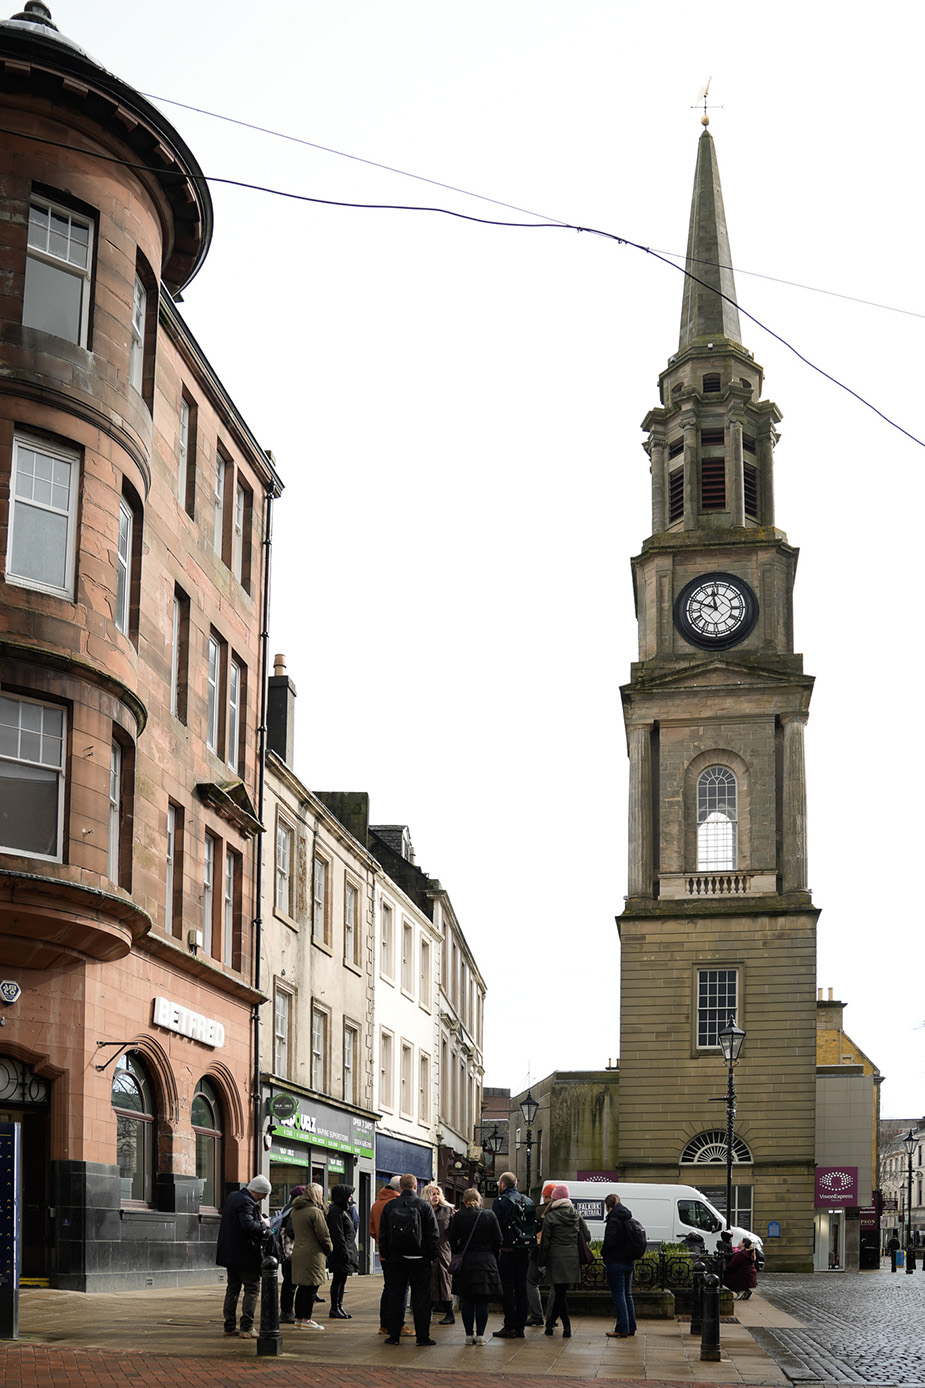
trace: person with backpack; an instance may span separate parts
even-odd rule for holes
[[[430,1294],[431,1266],[438,1250],[439,1232],[434,1211],[430,1203],[418,1197],[416,1177],[411,1173],[401,1176],[399,1196],[385,1205],[381,1212],[379,1227],[379,1250],[386,1277],[388,1345],[400,1345],[406,1294],[409,1288],[417,1346],[433,1346],[436,1342],[430,1336],[431,1304]]]
[[[645,1253],[647,1245],[646,1233],[639,1221],[633,1218],[631,1210],[622,1201],[616,1193],[607,1195],[605,1202],[608,1211],[601,1254],[616,1311],[615,1330],[606,1332],[609,1338],[627,1338],[636,1334],[636,1318],[632,1292],[632,1281],[635,1262]]]
[[[499,1179],[499,1193],[493,1208],[502,1232],[502,1246],[498,1261],[503,1291],[502,1297],[504,1320],[502,1328],[492,1333],[495,1338],[524,1338],[524,1328],[528,1317],[527,1276],[531,1250],[536,1248],[537,1229],[535,1205],[529,1197],[518,1191],[514,1172],[504,1172]]]

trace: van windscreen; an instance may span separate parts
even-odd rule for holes
[[[722,1226],[718,1219],[703,1202],[695,1200],[678,1200],[678,1212],[681,1222],[691,1227],[708,1232],[717,1232]]]

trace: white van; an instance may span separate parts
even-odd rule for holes
[[[645,1228],[650,1249],[657,1248],[661,1242],[680,1243],[690,1232],[701,1236],[709,1253],[716,1251],[719,1233],[727,1227],[725,1219],[696,1188],[684,1185],[565,1180],[572,1203],[588,1224],[592,1239],[603,1239],[605,1215],[604,1200],[610,1192],[616,1193]],[[744,1237],[749,1238],[758,1250],[757,1260],[760,1265],[764,1260],[762,1239],[750,1231],[737,1226],[730,1226],[734,1246]]]

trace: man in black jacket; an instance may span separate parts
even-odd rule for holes
[[[253,1327],[259,1289],[263,1239],[270,1223],[260,1210],[260,1202],[271,1192],[270,1180],[259,1174],[244,1188],[229,1194],[223,1206],[216,1251],[216,1263],[227,1268],[227,1285],[223,1308],[225,1334],[256,1338],[258,1333]],[[240,1330],[237,1323],[237,1302],[243,1287]]]
[[[437,1254],[439,1232],[432,1204],[416,1196],[417,1180],[413,1174],[401,1176],[399,1197],[384,1205],[379,1223],[379,1252],[384,1272],[387,1296],[387,1345],[400,1345],[406,1293],[409,1285],[417,1346],[431,1346],[436,1343],[430,1336],[431,1304],[431,1266]]]
[[[514,1241],[516,1211],[514,1206],[526,1204],[524,1195],[517,1190],[516,1177],[513,1172],[504,1172],[499,1178],[499,1195],[492,1208],[502,1229],[502,1247],[498,1262],[503,1291],[503,1306],[504,1322],[502,1328],[492,1333],[496,1338],[523,1338],[528,1313],[527,1290],[527,1278],[531,1249],[527,1246],[515,1246]],[[531,1218],[535,1219],[531,1200],[529,1207]]]

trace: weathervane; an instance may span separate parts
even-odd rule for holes
[[[696,109],[702,101],[704,114],[701,119],[703,126],[707,127],[710,122],[708,112],[708,102],[707,100],[712,77],[712,75],[698,94],[696,104],[690,109]],[[721,106],[719,107],[710,107],[709,109],[723,109]]]

